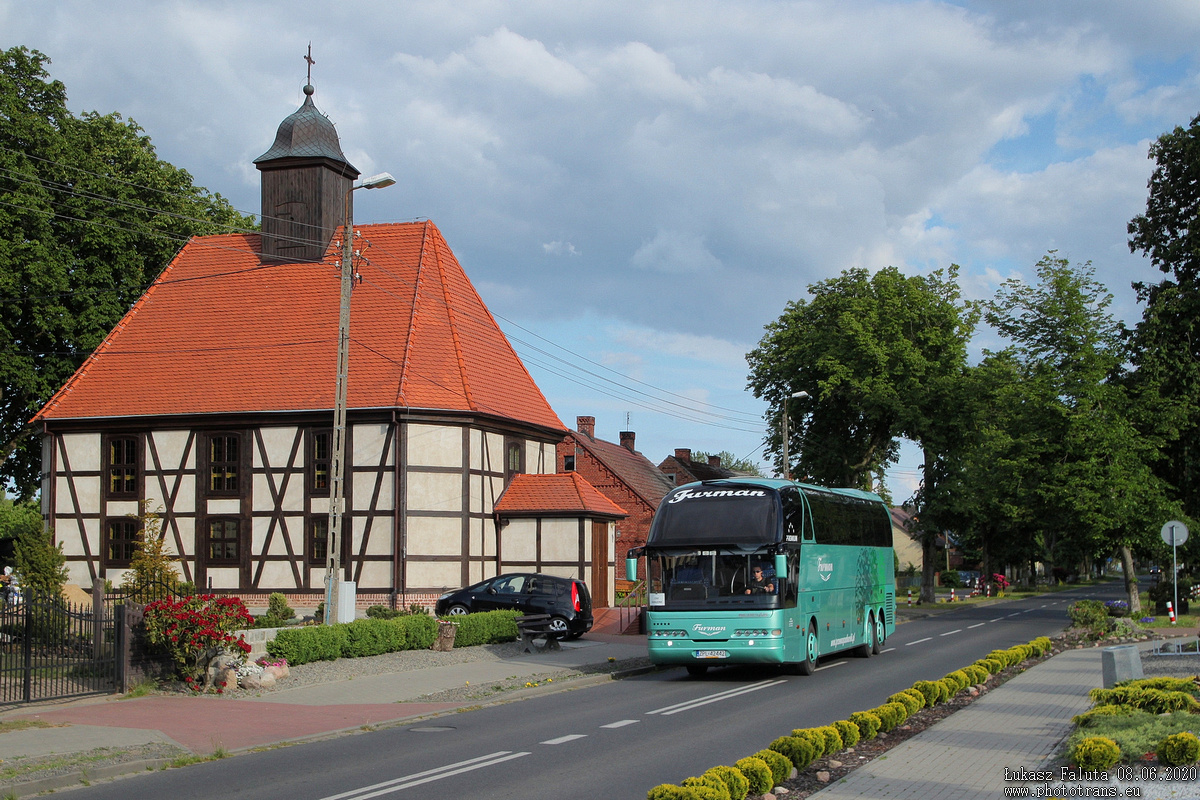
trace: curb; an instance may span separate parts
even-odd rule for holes
[[[106,781],[157,770],[164,768],[185,755],[181,755],[175,758],[160,758],[140,760],[108,765],[91,770],[79,770],[66,774],[6,785],[0,783],[0,791],[7,797],[24,798],[101,781]]]

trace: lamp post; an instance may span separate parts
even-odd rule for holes
[[[784,472],[784,477],[786,481],[791,479],[788,449],[788,417],[787,400],[793,399],[810,397],[806,391],[798,391],[784,398],[782,405],[782,449]]]
[[[349,343],[350,303],[353,280],[353,224],[351,206],[351,193],[358,189],[384,188],[397,183],[390,173],[382,173],[362,180],[345,192],[345,212],[341,266],[340,301],[334,415],[332,481],[330,496],[330,515],[328,524],[326,589],[324,621],[328,624],[337,623],[341,562],[340,556],[344,503],[344,467]]]

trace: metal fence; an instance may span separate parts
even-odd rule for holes
[[[56,594],[45,594],[26,589],[18,595],[6,598],[0,613],[0,705],[109,692],[114,691],[117,667],[114,607],[95,594],[92,603],[72,604]]]

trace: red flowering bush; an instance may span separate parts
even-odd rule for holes
[[[253,626],[253,619],[239,598],[208,595],[197,595],[186,598],[158,600],[146,605],[144,619],[147,642],[152,646],[169,653],[174,661],[178,672],[190,686],[198,690],[197,682],[207,685],[207,670],[211,662],[223,651],[237,651],[248,653],[251,648],[240,634],[236,636],[232,632]]]

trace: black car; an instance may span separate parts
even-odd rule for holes
[[[547,614],[551,616],[550,627],[560,638],[575,639],[587,632],[593,625],[592,604],[589,590],[584,581],[536,573],[509,573],[492,578],[468,587],[441,595],[435,604],[435,614],[440,617],[450,617],[475,612],[509,609],[528,614]]]

